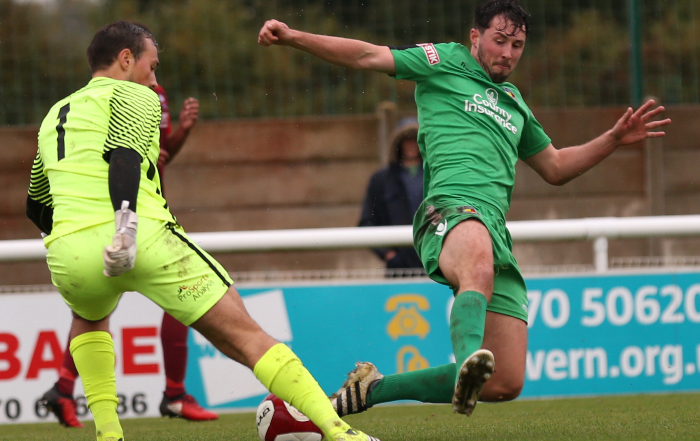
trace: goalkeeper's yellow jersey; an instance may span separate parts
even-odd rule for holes
[[[139,216],[166,221],[175,221],[162,194],[160,180],[156,166],[160,150],[159,146],[161,107],[158,96],[146,86],[104,77],[95,77],[83,88],[55,104],[42,122],[38,136],[38,151],[33,165],[28,197],[53,208],[53,222],[51,234],[44,239],[46,245],[57,238],[88,227],[114,221],[114,210],[111,202],[108,183],[109,164],[106,159],[112,150],[121,147],[133,149],[142,156],[140,181],[136,210]]]

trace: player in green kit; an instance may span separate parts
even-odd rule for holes
[[[331,399],[340,416],[360,412],[378,403],[402,400],[452,404],[455,412],[470,415],[478,401],[505,401],[517,398],[524,384],[527,344],[527,292],[512,250],[512,244],[505,222],[515,178],[515,163],[521,158],[549,183],[560,186],[585,172],[622,146],[665,134],[651,130],[669,124],[671,120],[650,121],[664,110],[649,100],[635,112],[630,107],[611,129],[586,144],[556,150],[515,86],[505,81],[521,58],[529,29],[529,15],[516,0],[487,0],[476,7],[474,25],[470,32],[470,49],[458,43],[438,44],[427,43],[400,47],[377,46],[367,42],[299,32],[276,20],[266,21],[257,40],[263,46],[282,45],[300,49],[331,63],[357,69],[377,71],[416,82],[415,96],[420,127],[418,141],[424,161],[424,200],[414,218],[414,244],[429,277],[452,288],[456,297],[450,315],[450,331],[456,363],[383,377],[371,363],[358,363],[341,389]]]
[[[109,317],[124,291],[138,291],[149,298],[182,323],[196,329],[226,355],[250,368],[268,389],[306,414],[332,441],[373,441],[377,439],[354,430],[339,417],[314,379],[291,350],[268,335],[250,318],[226,271],[210,256],[191,241],[172,216],[162,195],[156,166],[159,155],[159,126],[161,119],[161,103],[152,89],[157,85],[155,71],[159,63],[156,39],[144,26],[118,20],[96,32],[87,52],[92,78],[86,86],[53,106],[42,123],[38,137],[38,151],[32,170],[26,213],[45,235],[47,259],[53,282],[73,312],[70,350],[83,383],[89,409],[94,416],[97,441],[117,441],[125,439],[117,414],[114,347],[109,331]]]

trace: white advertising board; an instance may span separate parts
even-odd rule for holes
[[[0,423],[17,422],[33,422],[56,419],[46,415],[46,410],[36,405],[38,401],[57,379],[67,341],[71,320],[70,310],[57,292],[0,295]],[[120,400],[120,411],[124,417],[143,416],[156,416],[164,387],[163,361],[159,333],[163,311],[146,298],[136,293],[125,293],[111,321],[111,330],[115,346],[116,360],[116,375]],[[76,380],[75,397],[83,396],[82,383]],[[81,398],[78,412],[90,418]]]
[[[67,342],[71,319],[70,310],[56,291],[39,293],[21,293],[0,295],[0,423],[24,423],[55,420],[38,402],[42,396],[57,380]],[[110,327],[115,347],[117,388],[120,401],[118,411],[122,418],[160,415],[158,408],[165,385],[160,330],[163,313],[159,307],[138,293],[128,292],[123,295],[111,318]],[[211,355],[198,358],[198,373],[208,398],[203,404],[210,407],[227,402],[265,394],[266,390],[249,369],[225,357],[198,333],[192,330],[191,341],[200,351]],[[273,289],[247,296],[243,299],[249,313],[270,335],[283,342],[292,342],[291,328],[282,291]],[[77,398],[79,419],[92,419],[85,405],[82,386],[78,378],[73,395]]]

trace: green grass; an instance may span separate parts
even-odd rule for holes
[[[354,426],[385,441],[402,440],[420,441],[499,440],[700,440],[700,394],[675,394],[547,400],[524,400],[495,405],[480,404],[471,418],[453,414],[447,405],[378,406],[362,414],[348,417],[347,421]],[[250,413],[224,414],[215,422],[195,423],[174,419],[128,419],[123,421],[127,441],[207,441],[222,440],[259,441],[254,424],[254,415]],[[84,429],[64,429],[56,423],[0,425],[0,440],[64,441],[94,441],[94,425],[88,423]]]

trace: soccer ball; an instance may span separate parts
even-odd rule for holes
[[[273,394],[268,394],[259,406],[257,411],[256,420],[259,437],[263,441],[321,441],[323,437],[322,431],[307,417],[298,410]]]

